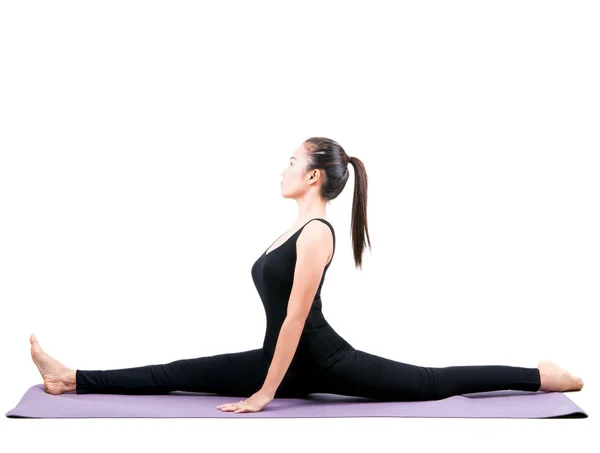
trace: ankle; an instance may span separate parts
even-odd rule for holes
[[[72,369],[69,369],[66,373],[63,381],[68,390],[65,391],[75,391],[76,389],[76,370]]]
[[[550,375],[546,372],[541,369],[538,368],[540,376],[540,386],[539,390],[542,391],[552,391],[552,385],[550,377]]]

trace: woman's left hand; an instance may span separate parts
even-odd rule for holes
[[[249,398],[236,403],[227,403],[216,407],[222,411],[234,411],[234,413],[255,412],[261,411],[265,407],[274,399],[274,395],[271,394],[260,390],[255,393]]]

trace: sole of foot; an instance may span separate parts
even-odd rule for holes
[[[545,391],[567,392],[568,391],[578,391],[582,389],[584,384],[582,379],[573,375],[550,360],[543,360],[538,363],[538,368],[540,372],[541,382],[540,390]]]
[[[39,344],[35,335],[33,333],[30,337],[31,350],[30,348],[31,356],[43,379],[46,393],[57,395],[65,392],[70,391],[68,383],[68,376],[73,371],[52,357],[44,351]]]

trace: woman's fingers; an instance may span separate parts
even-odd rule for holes
[[[228,411],[231,410],[235,410],[242,409],[243,401],[242,401],[238,403],[230,403],[217,406],[217,409]]]

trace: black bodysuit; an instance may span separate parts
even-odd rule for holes
[[[476,365],[441,367],[425,367],[400,362],[355,349],[328,324],[323,315],[320,294],[327,270],[334,254],[325,268],[295,354],[288,370],[276,392],[275,397],[303,397],[311,393],[331,393],[390,401],[436,400],[459,394],[511,389],[537,391],[540,387],[539,369],[499,365]],[[248,397],[262,388],[273,356],[279,333],[287,311],[287,305],[292,288],[296,257],[296,241],[309,221],[319,220],[330,226],[335,251],[335,233],[330,223],[324,219],[317,218],[310,220],[275,249],[263,253],[252,266],[251,274],[265,310],[267,321],[266,332],[262,348],[174,361],[169,363],[113,370],[76,370],[76,393],[151,394],[163,394],[178,390],[244,397]]]
[[[263,350],[268,362],[272,360],[281,327],[286,317],[288,302],[292,290],[296,259],[296,243],[302,231],[309,221],[296,231],[284,242],[274,249],[263,253],[253,265],[251,271],[252,277],[265,309],[267,324],[263,346]],[[324,318],[322,311],[322,304],[320,296],[322,286],[328,269],[335,253],[335,235],[333,227],[324,219],[317,219],[328,225],[331,230],[333,238],[333,253],[329,262],[325,267],[300,339],[296,352],[288,370],[288,374],[293,375],[304,372],[308,368],[320,370],[327,368],[341,358],[340,351],[351,348],[350,344],[337,334]],[[277,242],[278,238],[268,249]]]

